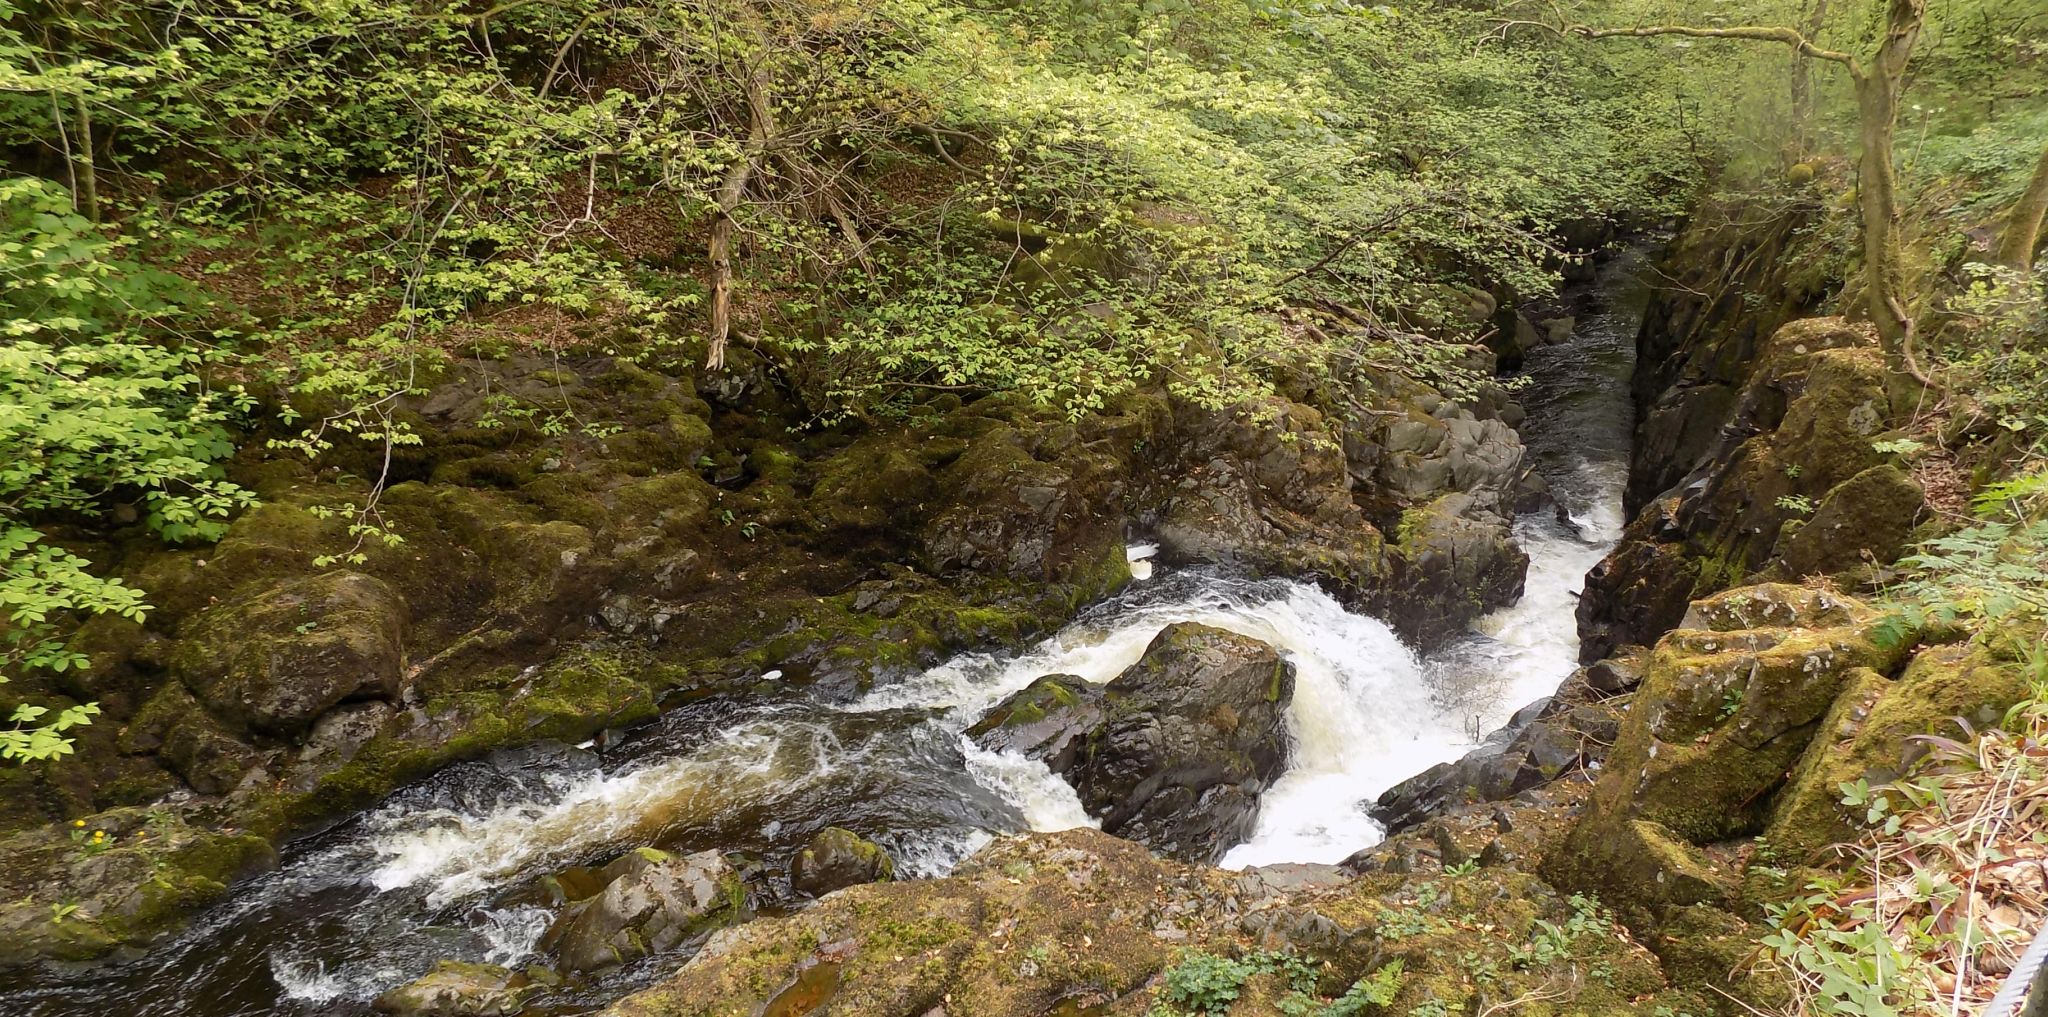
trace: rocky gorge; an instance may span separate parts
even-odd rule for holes
[[[2025,692],[2010,657],[1939,631],[1896,633],[1864,597],[1925,521],[1926,481],[1872,446],[1903,422],[1866,326],[1810,314],[1819,295],[1791,278],[1705,278],[1751,238],[1683,231],[1650,271],[1624,256],[1557,307],[1472,295],[1498,347],[1467,353],[1535,380],[1456,396],[1399,374],[1299,381],[1263,406],[1218,412],[1155,388],[1076,420],[1011,399],[935,396],[911,421],[798,432],[774,365],[737,352],[724,372],[668,375],[619,358],[466,362],[402,408],[425,441],[400,453],[379,504],[405,542],[364,545],[360,561],[316,569],[312,551],[351,539],[306,494],[313,468],[250,448],[233,466],[264,498],[204,551],[115,545],[113,561],[160,593],[147,624],[98,619],[77,639],[92,661],[47,696],[103,705],[75,764],[0,772],[0,1006],[51,1017],[117,1004],[139,1013],[1014,1015],[1146,1013],[1191,957],[1260,956],[1220,1014],[1276,1013],[1288,995],[1338,998],[1383,982],[1374,1013],[1483,1012],[1511,1000],[1532,1014],[1735,1013],[1783,994],[1746,965],[1765,904],[1785,892],[1799,860],[1855,833],[1834,789],[1899,771],[1918,736],[1959,718],[1994,718]],[[497,393],[553,403],[604,427],[557,437],[501,418]],[[83,852],[71,829],[105,830],[110,845]]]

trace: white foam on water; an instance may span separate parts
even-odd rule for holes
[[[536,954],[538,942],[555,917],[552,910],[537,906],[523,906],[500,909],[481,909],[477,914],[478,922],[474,928],[487,946],[483,962],[510,967]]]
[[[1153,559],[1159,551],[1159,545],[1150,543],[1127,545],[1127,561],[1130,574],[1133,580],[1143,581],[1152,578],[1154,571]]]
[[[366,1000],[372,998],[401,978],[403,974],[397,967],[381,963],[328,965],[321,960],[289,957],[273,950],[267,957],[270,973],[286,998],[307,1002],[324,1003],[339,1000]]]
[[[994,840],[994,835],[985,830],[972,829],[945,836],[924,836],[896,845],[892,854],[899,875],[911,878],[936,878],[945,876],[967,858]]]
[[[1077,623],[1019,656],[966,655],[866,698],[853,709],[877,710],[916,705],[946,709],[962,727],[1042,674],[1063,673],[1105,683],[1136,662],[1162,628],[1182,621],[1206,624],[1261,640],[1284,652],[1296,666],[1296,689],[1288,715],[1291,749],[1289,770],[1266,793],[1256,834],[1225,859],[1233,867],[1277,861],[1337,861],[1381,836],[1361,805],[1399,780],[1465,751],[1461,710],[1444,710],[1434,702],[1421,665],[1383,622],[1347,611],[1329,595],[1308,584],[1274,581],[1252,584],[1214,577],[1198,581],[1191,592],[1179,599],[1133,607],[1107,622]],[[1088,822],[1070,788],[1034,761],[969,749],[970,766],[977,781],[1019,805],[1033,830],[1063,829]]]
[[[1029,829],[1042,832],[1097,826],[1098,822],[1085,811],[1074,789],[1040,762],[1017,753],[991,751],[962,736],[960,741],[970,775],[981,785],[997,793],[1022,815]]]
[[[437,907],[487,890],[543,861],[565,859],[602,844],[650,842],[660,830],[678,825],[704,825],[727,810],[808,783],[827,780],[843,767],[862,765],[869,746],[846,746],[823,726],[769,715],[735,727],[694,753],[615,773],[588,772],[552,777],[553,796],[510,803],[481,813],[448,809],[397,808],[372,814],[365,823],[374,831],[369,844],[379,858],[367,880],[383,891],[431,882],[427,903]]]
[[[1523,596],[1514,604],[1490,613],[1474,623],[1473,630],[1488,641],[1466,648],[1467,668],[1482,670],[1488,688],[1472,690],[1465,698],[1485,730],[1491,730],[1522,706],[1555,692],[1558,684],[1578,666],[1579,644],[1575,616],[1585,577],[1616,543],[1624,526],[1621,491],[1623,467],[1619,464],[1591,464],[1578,467],[1582,486],[1597,493],[1595,500],[1570,516],[1577,534],[1542,516],[1523,516],[1516,524],[1516,541],[1531,556]]]

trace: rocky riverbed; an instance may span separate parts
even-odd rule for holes
[[[1854,589],[1905,540],[1921,509],[1918,483],[1864,451],[1891,420],[1868,333],[1836,319],[1790,319],[1635,286],[1639,263],[1623,259],[1561,306],[1475,306],[1500,320],[1495,358],[1533,381],[1453,397],[1401,376],[1300,383],[1253,412],[1218,412],[1151,390],[1077,421],[1002,399],[935,398],[912,423],[794,432],[772,367],[745,358],[719,376],[662,376],[623,360],[481,362],[452,372],[404,408],[429,441],[407,452],[383,504],[408,537],[337,570],[310,565],[339,524],[313,513],[306,467],[253,452],[235,466],[266,498],[206,552],[107,548],[164,601],[147,624],[96,622],[79,636],[93,663],[57,694],[104,704],[75,765],[8,772],[0,830],[0,1001],[10,1013],[293,1014],[1100,1014],[1145,1012],[1189,965],[1249,955],[1236,1014],[1385,987],[1384,1012],[1535,1000],[1571,1013],[1723,1012],[1760,908],[1791,876],[1750,864],[1749,838],[1810,852],[1849,830],[1831,789],[1885,771],[1934,715],[1990,716],[2021,691],[1986,652],[1882,633]],[[558,393],[619,430],[557,439],[486,426],[486,390]],[[1681,274],[1709,259],[1687,238],[1659,271]],[[1739,996],[1768,1003],[1770,981],[1737,974]],[[70,830],[105,830],[105,844],[82,850]],[[1729,376],[1727,343],[1755,352]]]

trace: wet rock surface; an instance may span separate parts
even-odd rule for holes
[[[895,875],[895,863],[879,845],[848,830],[836,827],[829,827],[815,836],[790,862],[790,882],[797,892],[816,897],[853,885],[892,880]]]
[[[1614,682],[1614,675],[1628,664],[1602,665],[1597,686],[1593,668],[1580,669],[1562,684],[1557,694],[1527,706],[1464,757],[1431,768],[1392,787],[1374,800],[1368,811],[1392,836],[1462,807],[1504,800],[1600,764],[1614,741],[1629,701],[1621,689],[1608,692],[1601,687]]]
[[[1096,730],[1107,721],[1106,694],[1100,686],[1074,675],[1047,675],[1033,681],[1030,685],[1007,698],[968,729],[966,734],[989,750],[1015,752],[1043,761],[1052,771],[1064,774],[1073,768]]]
[[[402,1017],[512,1017],[523,1012],[528,999],[544,987],[524,975],[496,965],[441,961],[430,972],[411,982],[383,993],[373,1002],[377,1012]]]
[[[746,892],[737,871],[715,850],[678,857],[648,848],[628,853],[602,873],[609,880],[591,896],[571,904],[559,914],[541,938],[540,945],[565,971],[588,973],[614,967],[650,953],[670,950],[690,938],[744,917],[747,912]],[[574,893],[574,882],[563,886]]]
[[[1046,676],[1003,702],[968,731],[987,748],[1018,751],[1044,762],[1073,785],[1090,814],[1099,818],[1105,831],[1143,843],[1167,855],[1188,861],[1213,861],[1249,836],[1257,817],[1259,795],[1285,770],[1287,748],[1286,711],[1293,694],[1293,667],[1267,644],[1208,626],[1184,622],[1166,627],[1155,637],[1139,661],[1099,689],[1071,676]]]

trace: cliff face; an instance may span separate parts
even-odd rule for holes
[[[1867,323],[1807,315],[1829,294],[1827,280],[1813,277],[1794,239],[1806,221],[1796,210],[1746,224],[1739,208],[1707,208],[1700,215],[1722,225],[1688,229],[1651,274],[1652,299],[1640,333],[1634,385],[1638,419],[1625,499],[1631,521],[1624,539],[1590,576],[1578,611],[1582,661],[1596,661],[1628,646],[1647,645],[1680,622],[1689,601],[1747,581],[1835,576],[1854,586],[1897,557],[1924,514],[1920,483],[1874,446],[1907,421],[1891,404],[1891,388],[1873,331]]]

